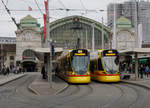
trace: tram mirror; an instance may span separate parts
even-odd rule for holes
[[[115,61],[114,61],[117,66],[119,63],[119,57],[118,55],[115,59]]]

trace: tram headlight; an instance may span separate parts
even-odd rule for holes
[[[75,73],[73,72],[70,74],[75,75]]]
[[[87,72],[87,75],[90,75],[90,72]]]

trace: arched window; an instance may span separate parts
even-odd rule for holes
[[[35,55],[34,51],[33,51],[29,49],[27,51],[26,49],[23,53],[23,59],[30,59],[35,60]]]

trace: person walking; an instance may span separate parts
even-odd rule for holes
[[[148,64],[145,69],[145,71],[147,78],[148,78],[150,70]]]

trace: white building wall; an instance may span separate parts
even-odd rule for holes
[[[28,49],[32,49],[34,52],[34,49],[39,48],[41,48],[41,36],[39,31],[36,31],[28,29],[29,30],[25,30],[21,33],[18,32],[17,35],[16,42],[17,40],[16,45],[16,61],[21,61],[22,59],[22,55],[24,51]],[[30,35],[26,36],[27,33],[30,33]]]

